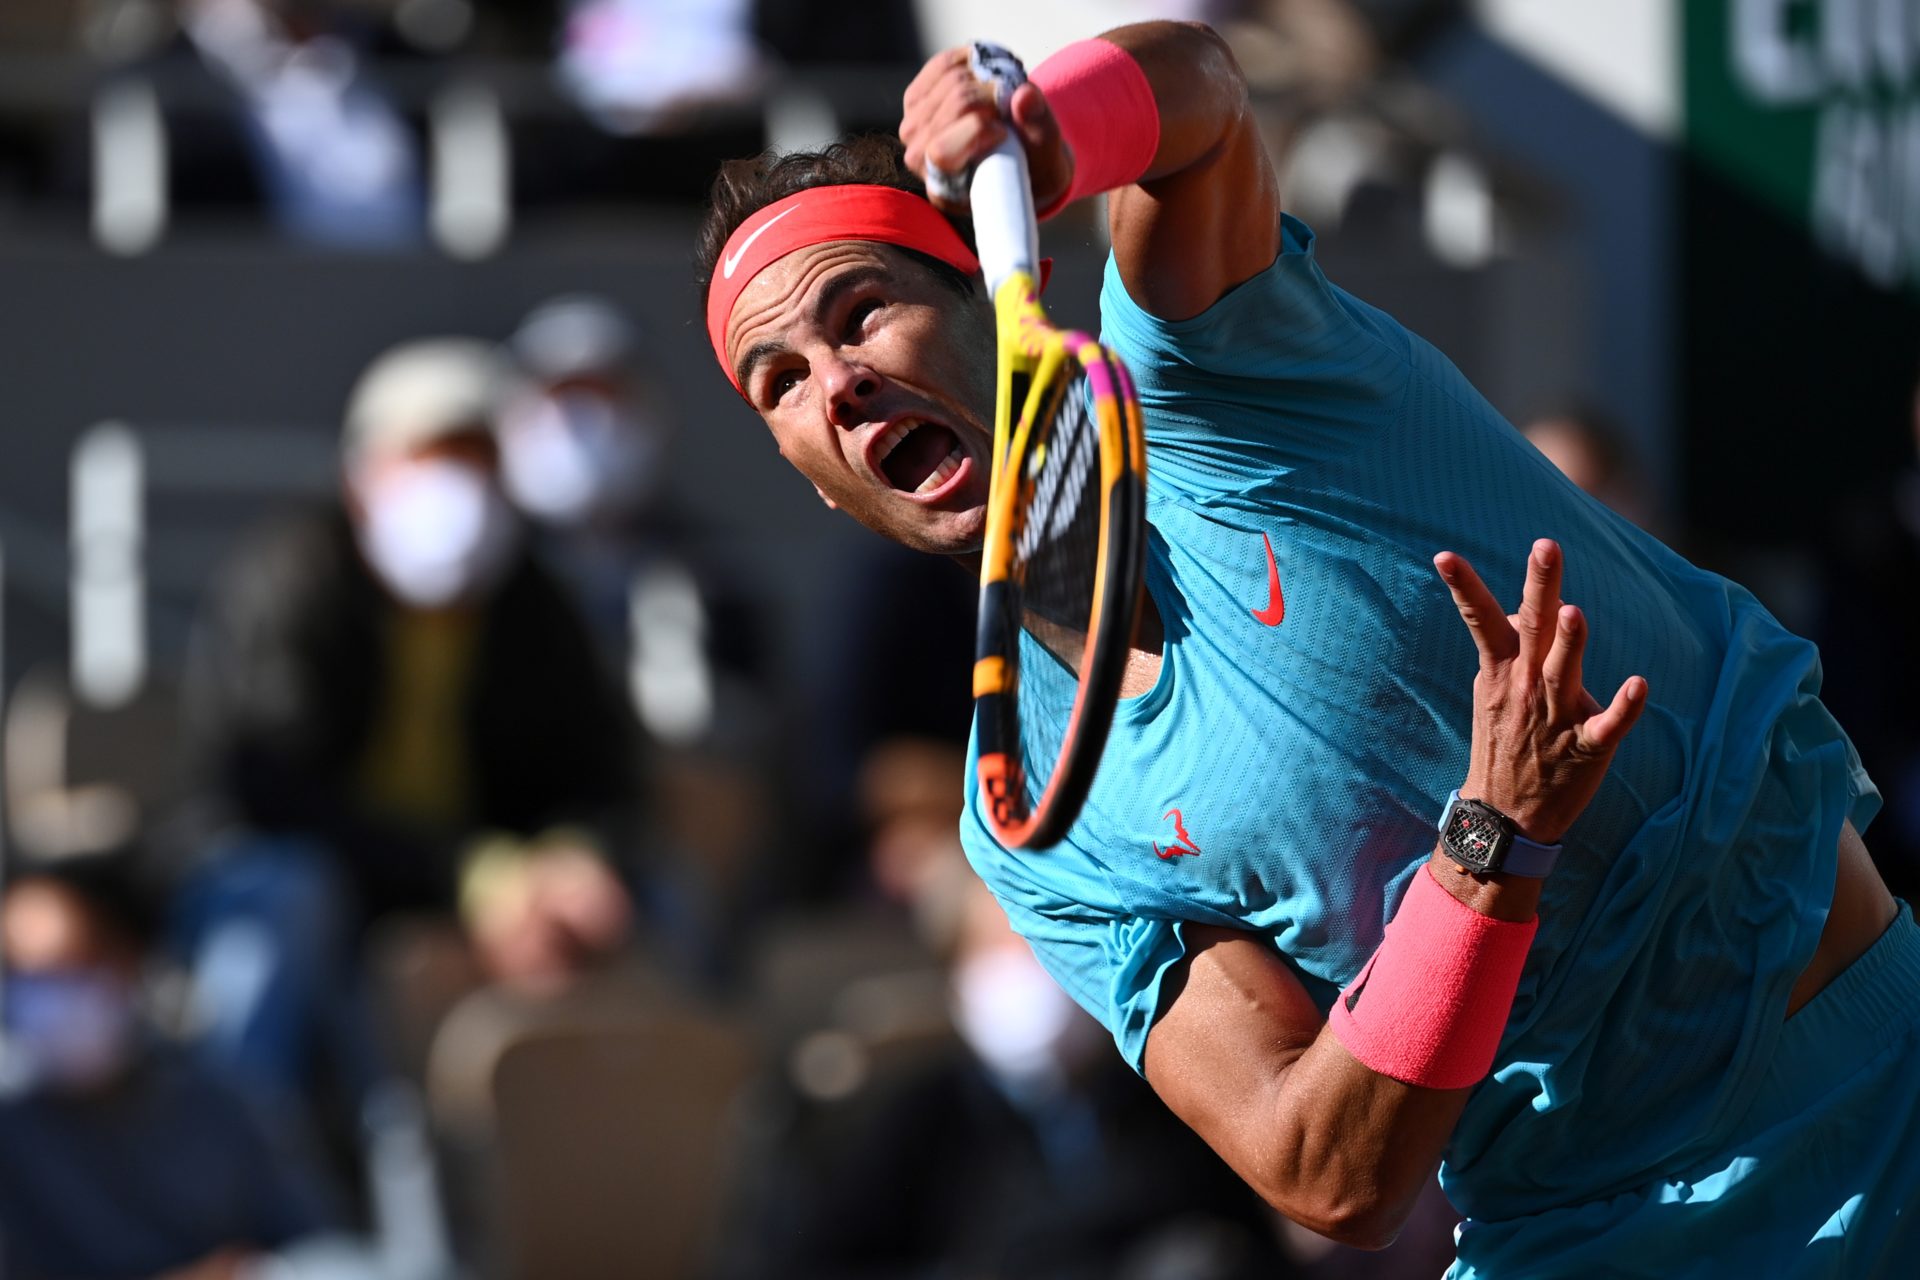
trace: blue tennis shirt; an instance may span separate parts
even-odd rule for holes
[[[1462,553],[1512,608],[1533,539],[1551,535],[1565,547],[1565,593],[1591,620],[1585,679],[1604,701],[1629,673],[1650,679],[1650,702],[1545,886],[1540,925],[1491,1077],[1473,1093],[1447,1154],[1442,1183],[1464,1215],[1498,1220],[1624,1192],[1717,1149],[1758,1091],[1793,981],[1814,951],[1831,897],[1842,820],[1863,828],[1879,802],[1848,741],[1817,698],[1821,672],[1815,647],[1785,631],[1743,588],[1692,565],[1576,489],[1515,432],[1436,349],[1324,279],[1306,226],[1288,217],[1278,260],[1192,320],[1161,321],[1134,304],[1110,261],[1101,302],[1105,337],[1132,369],[1145,409],[1149,453],[1147,585],[1166,628],[1161,673],[1150,692],[1122,702],[1084,814],[1058,847],[1009,851],[992,839],[972,787],[962,834],[970,859],[1048,969],[1110,1032],[1137,1069],[1188,921],[1237,928],[1268,939],[1324,1010],[1377,946],[1410,878],[1430,854],[1444,799],[1467,776],[1475,648],[1430,560],[1443,548]],[[1022,653],[1023,709],[1037,723],[1066,716],[1072,681],[1030,640]]]

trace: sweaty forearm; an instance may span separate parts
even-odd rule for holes
[[[1189,960],[1169,979],[1171,1003],[1148,1038],[1144,1073],[1164,1101],[1273,1207],[1300,1224],[1349,1245],[1376,1249],[1391,1241],[1435,1167],[1470,1090],[1421,1089],[1366,1068],[1338,1041],[1305,991],[1265,941],[1234,930],[1188,926]]]
[[[1286,1081],[1280,1118],[1291,1121],[1302,1151],[1319,1161],[1316,1175],[1343,1189],[1364,1188],[1367,1192],[1346,1231],[1374,1244],[1390,1239],[1435,1164],[1471,1089],[1491,1071],[1535,930],[1540,882],[1517,876],[1467,874],[1446,848],[1447,835],[1426,867],[1416,868],[1379,948],[1333,1003],[1327,1025]],[[1325,1169],[1326,1159],[1357,1161],[1351,1169]]]
[[[1276,1208],[1304,1226],[1352,1247],[1380,1248],[1392,1242],[1439,1165],[1445,1147],[1472,1091],[1468,1088],[1441,1090],[1412,1086],[1372,1070],[1354,1058],[1329,1029],[1324,1030],[1279,1078],[1271,1100],[1267,1135],[1253,1154],[1256,1164],[1239,1172]]]
[[[1467,876],[1437,850],[1434,866],[1417,870],[1381,948],[1336,1002],[1327,1021],[1268,945],[1245,934],[1188,926],[1191,954],[1169,1009],[1149,1037],[1146,1070],[1157,1091],[1269,1202],[1294,1220],[1348,1244],[1374,1248],[1389,1243],[1436,1166],[1468,1096],[1491,1062],[1532,932],[1538,882],[1510,876]]]

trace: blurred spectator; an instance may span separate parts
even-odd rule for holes
[[[1868,844],[1892,892],[1912,902],[1920,892],[1920,669],[1913,660],[1920,647],[1920,389],[1909,408],[1912,451],[1901,464],[1879,474],[1838,508],[1825,558],[1821,615],[1818,629],[1825,679],[1822,695],[1847,732],[1884,797],[1885,808],[1870,830]]]
[[[540,553],[572,588],[608,662],[621,671],[647,741],[659,868],[648,884],[650,914],[680,958],[710,971],[722,961],[750,883],[749,865],[771,841],[776,800],[772,792],[773,700],[760,605],[702,552],[703,533],[674,500],[668,469],[674,422],[659,373],[643,365],[634,328],[614,305],[590,295],[553,298],[530,313],[510,340],[524,378],[501,415],[502,468],[507,491],[534,524]]]
[[[923,912],[944,910],[954,901],[946,880],[965,866],[956,860],[958,817],[954,814],[965,769],[965,742],[900,733],[874,744],[861,763],[858,781],[859,810],[866,820],[869,874],[875,886],[887,898]],[[920,926],[932,938],[951,937],[948,924],[924,917]]]
[[[499,485],[492,421],[510,373],[493,347],[445,338],[405,345],[380,358],[357,385],[347,412],[343,502],[250,542],[212,593],[190,660],[184,710],[205,776],[215,837],[183,896],[185,931],[214,1040],[272,1081],[297,1084],[309,1042],[342,988],[339,945],[358,921],[398,910],[460,911],[485,969],[534,993],[557,990],[623,946],[631,929],[629,896],[608,860],[633,853],[639,774],[632,724],[562,590],[527,554],[519,522]]]
[[[612,134],[637,134],[671,129],[697,110],[719,104],[747,105],[755,101],[766,71],[749,27],[751,0],[569,0],[557,68],[562,84],[595,122]]]
[[[1520,428],[1523,435],[1578,487],[1636,525],[1658,532],[1655,505],[1644,473],[1624,432],[1603,414],[1587,408],[1572,408],[1533,417]]]
[[[551,299],[528,315],[509,342],[524,379],[501,413],[500,432],[503,477],[507,493],[545,536],[552,559],[578,589],[588,621],[612,660],[625,665],[629,638],[630,595],[635,571],[656,555],[674,558],[673,544],[684,540],[678,517],[665,500],[665,473],[673,426],[656,377],[640,367],[633,328],[623,314],[607,302],[584,294]]]
[[[292,1276],[371,1276],[364,1252],[327,1233],[337,1225],[330,1197],[310,1156],[220,1073],[164,1040],[143,1016],[142,978],[147,956],[145,925],[110,867],[97,863],[30,872],[11,883],[0,906],[0,934],[6,964],[4,1086],[0,1086],[0,1267],[11,1280],[102,1280],[167,1275],[178,1280],[223,1280],[249,1274],[267,1251],[286,1251]],[[331,1258],[325,1269],[291,1265],[294,1254],[315,1262],[323,1252]]]
[[[143,64],[167,91],[173,194],[181,203],[265,207],[275,227],[303,243],[356,248],[409,248],[424,239],[424,180],[419,141],[397,105],[366,71],[367,48],[385,34],[368,8],[323,0],[176,0],[179,36]]]

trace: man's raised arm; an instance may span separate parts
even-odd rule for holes
[[[1270,266],[1280,249],[1280,190],[1250,109],[1245,78],[1221,37],[1202,24],[1160,21],[1121,27],[1069,47],[1040,65],[1011,101],[1011,116],[1028,150],[1037,204],[1045,214],[1081,197],[1110,191],[1109,218],[1115,258],[1130,295],[1147,311],[1164,319],[1183,319],[1201,313],[1228,290]],[[964,47],[939,53],[926,64],[905,94],[901,134],[910,168],[962,172],[984,156],[1004,136],[991,89],[973,79]]]
[[[1264,940],[1228,929],[1188,927],[1189,953],[1168,982],[1163,1013],[1147,1037],[1144,1074],[1165,1102],[1276,1208],[1316,1231],[1361,1248],[1390,1244],[1434,1170],[1471,1091],[1492,1062],[1531,939],[1541,880],[1520,874],[1468,875],[1439,847],[1413,882],[1374,958],[1336,1002],[1332,1021],[1324,1021],[1302,986]],[[1555,844],[1593,797],[1615,751],[1646,705],[1646,681],[1631,677],[1603,710],[1585,690],[1580,672],[1587,630],[1579,610],[1560,604],[1561,552],[1544,540],[1531,553],[1521,609],[1512,622],[1463,559],[1444,554],[1435,561],[1479,650],[1471,763],[1460,794],[1490,803],[1536,843]]]

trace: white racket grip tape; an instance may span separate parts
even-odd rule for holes
[[[964,170],[958,173],[951,173],[928,162],[923,176],[929,196],[936,200],[956,205],[967,203],[972,174],[972,170]]]
[[[971,209],[977,250],[990,297],[997,293],[999,286],[1016,270],[1037,278],[1039,258],[1036,214],[1024,148],[1009,126],[1008,137],[977,165],[971,185]]]

